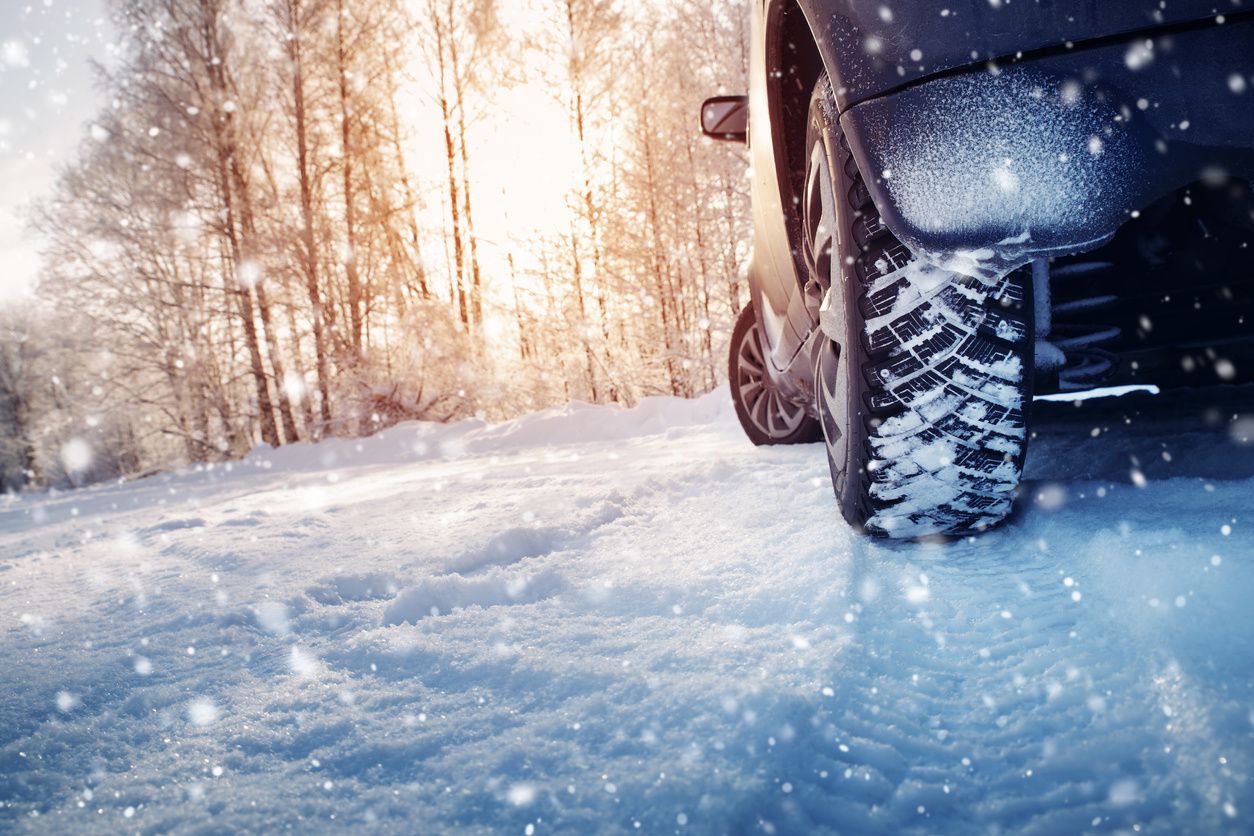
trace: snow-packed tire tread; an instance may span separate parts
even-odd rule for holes
[[[1007,515],[1017,491],[1027,439],[1026,415],[1032,330],[1027,285],[1022,272],[983,279],[952,272],[933,284],[912,281],[908,271],[919,264],[912,253],[883,226],[843,136],[840,143],[841,167],[854,183],[846,192],[853,214],[849,239],[857,249],[852,273],[858,280],[856,305],[864,319],[864,409],[859,411],[865,445],[857,516],[868,533],[897,536],[963,533],[994,525]]]

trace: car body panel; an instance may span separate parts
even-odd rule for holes
[[[775,131],[779,123],[778,118],[755,118],[751,115],[770,113],[771,103],[768,89],[766,19],[768,10],[763,0],[752,0],[750,66],[750,112],[749,139],[752,163],[752,198],[754,218],[754,243],[749,277],[771,364],[776,372],[784,371],[800,347],[804,334],[811,330],[803,323],[795,322],[796,311],[790,319],[790,306],[794,307],[799,291],[791,248],[795,231],[788,229],[790,213],[786,212],[777,163]]]
[[[1004,271],[1039,256],[1071,253],[1107,239],[1135,212],[1170,192],[1204,178],[1232,174],[1247,180],[1254,176],[1254,90],[1245,91],[1250,82],[1231,83],[1234,68],[1254,69],[1254,19],[1154,38],[1154,58],[1135,68],[1128,66],[1126,44],[1116,44],[1008,65],[1003,69],[950,75],[848,108],[841,122],[885,224],[917,253],[951,259],[956,252],[996,251],[992,266]]]
[[[1023,3],[1006,0],[946,0],[942,3],[922,2],[899,3],[862,0],[799,0],[831,75],[841,109],[885,93],[917,80],[982,61],[1102,38],[1113,38],[1139,31],[1216,18],[1215,0],[1173,0],[1169,4],[1148,0],[1029,0]],[[1230,14],[1242,8],[1222,2]]]

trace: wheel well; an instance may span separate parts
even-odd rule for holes
[[[1113,355],[1117,363],[1108,377],[1093,385],[1153,384],[1171,386],[1254,381],[1254,336],[1249,325],[1254,318],[1254,277],[1250,269],[1254,240],[1254,193],[1246,181],[1221,176],[1190,184],[1137,211],[1105,245],[1085,253],[1050,259],[1053,337],[1089,336],[1068,358],[1083,357],[1095,350]],[[1066,388],[1054,373],[1038,375],[1038,388],[1043,391]]]
[[[800,227],[800,196],[803,190],[806,167],[805,128],[812,91],[824,69],[820,52],[802,10],[796,0],[783,0],[774,4],[768,23],[766,64],[774,146],[777,150],[777,171],[790,239],[795,254],[799,252],[797,244]]]

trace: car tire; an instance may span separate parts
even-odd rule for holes
[[[819,340],[815,353],[815,393],[834,489],[843,516],[853,525],[873,535],[909,538],[981,531],[1007,517],[1017,492],[1028,438],[1027,419],[1031,401],[1033,333],[1030,272],[1022,269],[1006,275],[970,275],[938,267],[917,257],[883,225],[839,126],[835,97],[825,75],[813,89],[807,133],[807,171],[802,202],[802,247],[811,277],[823,289]]]
[[[740,311],[733,330],[729,353],[729,381],[735,411],[745,434],[757,446],[821,442],[823,436],[817,420],[811,416],[805,406],[790,401],[779,390],[767,371],[758,322],[752,303]]]

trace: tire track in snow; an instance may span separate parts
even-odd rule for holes
[[[1024,538],[1027,532],[1003,529],[970,541],[923,547],[861,542],[855,545],[852,651],[829,670],[829,696],[808,706],[801,743],[779,766],[782,790],[764,806],[763,820],[787,831],[913,832],[1009,829],[1044,833],[1139,829],[1178,831],[1184,809],[1200,832],[1233,828],[1231,799],[1242,796],[1248,807],[1248,753],[1211,726],[1211,703],[1165,653],[1144,653],[1145,636],[1132,636],[1127,623],[1110,615],[1109,602],[1085,595],[1066,567],[1084,557],[1005,549],[1005,540]]]

